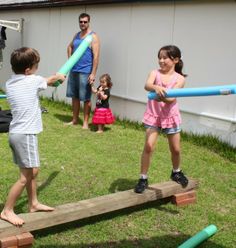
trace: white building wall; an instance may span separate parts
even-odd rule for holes
[[[196,87],[213,86],[229,84],[236,84],[235,65],[236,49],[235,45],[236,31],[235,27],[236,21],[236,2],[232,0],[224,1],[207,1],[147,2],[121,4],[78,6],[55,8],[11,11],[0,11],[0,19],[8,20],[24,18],[24,28],[21,34],[7,28],[7,47],[3,50],[4,58],[4,66],[0,72],[0,81],[3,89],[4,83],[11,74],[9,63],[10,54],[12,50],[23,45],[36,48],[41,53],[41,60],[39,70],[39,74],[46,76],[59,70],[66,60],[66,47],[75,33],[79,30],[78,15],[82,12],[88,12],[91,16],[91,26],[98,34],[101,40],[101,55],[97,77],[101,74],[106,72],[110,73],[114,83],[112,91],[111,107],[116,114],[121,117],[141,122],[147,99],[147,92],[144,91],[143,87],[148,74],[151,70],[157,67],[157,52],[162,45],[175,44],[181,48],[185,65],[184,70],[188,75],[186,87]],[[236,98],[234,94],[229,96],[222,96],[178,98],[182,112],[183,120],[183,130],[201,134],[206,133],[214,135],[236,147]],[[58,99],[68,101],[65,97],[66,83],[57,88],[55,94]],[[51,96],[53,90],[47,90],[44,95]]]

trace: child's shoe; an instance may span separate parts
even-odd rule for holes
[[[137,193],[143,193],[148,186],[148,179],[144,179],[140,178],[136,186],[135,187],[134,191]]]
[[[186,187],[188,184],[188,180],[187,178],[182,171],[177,172],[173,172],[172,170],[171,176],[170,178],[174,181],[178,183],[179,184],[180,184],[184,187]]]

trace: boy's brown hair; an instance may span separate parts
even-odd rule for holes
[[[37,50],[33,49],[34,48],[23,47],[18,49],[17,49],[12,52],[10,61],[12,68],[13,72],[16,74],[24,74],[26,69],[29,68],[31,69],[33,66],[38,64],[40,60],[40,56]]]

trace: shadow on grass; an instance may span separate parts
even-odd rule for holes
[[[38,194],[45,188],[50,185],[53,180],[57,177],[60,172],[61,171],[56,171],[52,172],[46,181],[39,186],[37,190]]]
[[[126,178],[120,178],[114,181],[113,182],[110,186],[109,191],[110,193],[114,193],[118,191],[123,191],[132,189],[137,184],[137,180],[129,180]]]
[[[55,117],[59,120],[65,123],[67,123],[71,122],[72,118],[72,116],[70,115],[54,114]],[[83,123],[81,119],[79,117],[78,124],[80,125],[84,124]]]
[[[90,131],[95,132],[97,131],[97,125],[91,124],[89,124],[89,127]],[[103,131],[106,132],[110,130],[111,130],[111,128],[107,126],[105,126]]]
[[[111,241],[98,243],[78,244],[58,245],[54,244],[50,245],[40,245],[36,247],[41,248],[134,248],[132,247],[139,248],[176,248],[188,239],[191,237],[183,234],[177,235],[179,236],[171,235],[158,236],[148,239],[137,239],[129,240]],[[218,245],[210,240],[210,239],[203,241],[203,243],[197,247],[206,248],[226,248],[226,246]]]
[[[69,115],[54,114],[55,117],[59,120],[65,123],[67,123],[71,122],[71,118],[73,118]],[[93,132],[96,132],[97,130],[97,126],[90,123],[89,126],[89,130]],[[79,123],[77,124],[82,126],[83,124],[83,123],[82,119],[79,118],[78,122]],[[104,132],[109,131],[111,128],[107,126],[104,127]]]

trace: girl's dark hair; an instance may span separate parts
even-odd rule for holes
[[[111,88],[113,84],[111,80],[111,78],[109,74],[104,74],[100,76],[99,80],[101,81],[105,81],[107,83],[107,87],[110,88]]]
[[[184,76],[184,77],[188,76],[185,74],[184,75],[182,71],[184,64],[181,58],[181,52],[179,48],[177,46],[173,45],[166,45],[168,46],[164,46],[159,50],[158,54],[158,58],[160,58],[160,55],[161,51],[165,51],[168,57],[173,60],[173,59],[178,58],[179,60],[179,61],[175,66],[175,71],[180,74]]]
[[[26,69],[29,68],[31,69],[34,65],[38,64],[40,60],[40,56],[37,50],[33,49],[34,48],[22,47],[12,52],[10,61],[12,68],[13,72],[17,74],[24,74]]]

